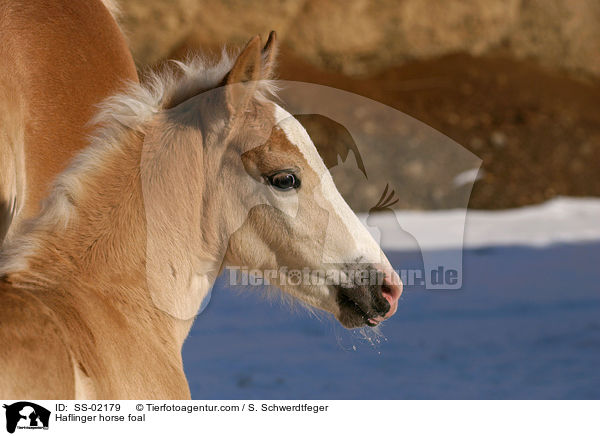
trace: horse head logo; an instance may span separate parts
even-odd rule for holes
[[[6,410],[6,428],[9,433],[14,433],[17,428],[27,428],[31,429],[40,428],[47,429],[49,425],[50,414],[51,412],[43,407],[31,402],[19,402],[9,405],[2,405]]]

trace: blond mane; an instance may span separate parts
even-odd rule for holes
[[[238,54],[223,48],[220,59],[216,61],[206,56],[198,55],[191,57],[184,62],[170,61],[157,71],[148,70],[143,76],[142,83],[123,83],[123,92],[109,97],[97,106],[99,110],[88,123],[95,128],[89,138],[89,145],[76,155],[67,168],[53,181],[49,194],[43,202],[40,214],[35,218],[23,224],[23,232],[12,241],[7,241],[0,256],[0,274],[17,266],[23,268],[24,259],[36,245],[32,230],[64,230],[72,220],[76,218],[76,205],[83,192],[82,182],[88,174],[99,172],[114,155],[122,152],[128,134],[145,134],[144,127],[150,119],[161,111],[176,106],[187,99],[220,86],[231,69]],[[275,95],[277,88],[274,81],[269,78],[260,81],[257,87],[255,98],[266,99]],[[265,62],[264,68],[273,66]]]
[[[121,16],[122,12],[121,8],[117,0],[100,0],[103,4],[108,10],[115,20],[118,21]]]

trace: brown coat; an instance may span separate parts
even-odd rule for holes
[[[19,222],[36,214],[53,178],[64,169],[76,152],[85,146],[90,129],[86,124],[96,111],[95,105],[121,88],[124,81],[138,81],[136,70],[125,39],[116,22],[100,0],[75,1],[71,0],[0,0],[0,244],[11,222],[14,228]]]

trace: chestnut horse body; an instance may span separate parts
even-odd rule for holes
[[[87,123],[95,112],[97,104],[120,89],[125,81],[138,81],[136,69],[124,37],[108,8],[114,9],[112,3],[103,4],[100,0],[73,1],[69,0],[1,0],[0,5],[0,97],[0,245],[6,235],[13,234],[22,221],[33,216],[39,210],[40,202],[48,193],[50,183],[74,155],[87,144],[90,131]]]

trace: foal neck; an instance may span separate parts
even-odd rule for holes
[[[28,223],[24,232],[10,243],[0,256],[0,274],[16,288],[25,288],[39,293],[42,300],[48,290],[63,294],[62,306],[71,305],[82,311],[89,310],[83,300],[108,301],[114,311],[125,317],[132,326],[137,325],[143,331],[160,330],[181,346],[191,327],[192,319],[178,319],[158,308],[149,292],[146,270],[146,221],[140,176],[140,160],[143,144],[142,134],[129,132],[121,145],[100,150],[88,150],[87,155],[77,161],[59,180],[40,216]]]

